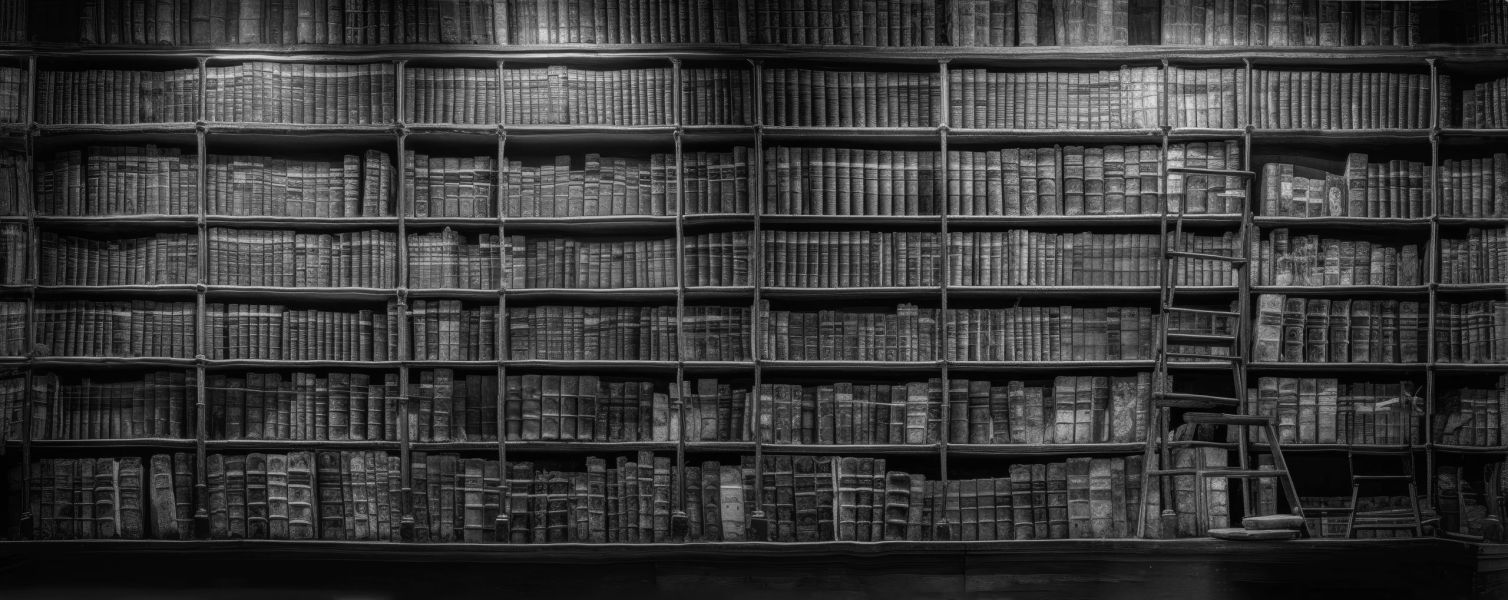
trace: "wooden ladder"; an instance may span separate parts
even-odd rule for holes
[[[1241,187],[1224,191],[1226,197],[1239,198],[1241,218],[1233,255],[1186,251],[1183,238],[1188,195],[1178,195],[1175,210],[1170,212],[1166,199],[1161,206],[1160,228],[1165,250],[1160,294],[1159,343],[1156,352],[1148,436],[1145,448],[1137,534],[1145,536],[1153,482],[1158,483],[1162,510],[1159,538],[1177,537],[1173,489],[1165,483],[1168,476],[1195,476],[1197,511],[1207,515],[1204,479],[1212,477],[1255,479],[1278,478],[1292,511],[1302,517],[1296,489],[1280,449],[1273,418],[1249,414],[1245,361],[1247,350],[1241,309],[1250,305],[1250,290],[1244,276],[1249,272],[1251,216],[1250,189],[1255,176],[1252,171],[1190,167],[1169,167],[1165,179],[1176,176],[1198,175],[1241,179]],[[1183,422],[1193,425],[1224,425],[1237,430],[1239,459],[1237,468],[1214,468],[1203,465],[1203,454],[1196,452],[1194,468],[1174,468],[1170,443],[1171,409],[1202,411],[1184,413]],[[1179,266],[1184,260],[1223,263],[1237,275],[1239,291],[1237,310],[1216,310],[1179,305]],[[1229,370],[1232,391],[1229,395],[1177,392],[1172,389],[1169,370],[1174,358],[1220,363]],[[1229,334],[1174,329],[1171,318],[1175,315],[1227,320]],[[1264,429],[1275,469],[1262,470],[1251,468],[1251,437],[1248,431],[1253,427]],[[1169,350],[1174,344],[1228,349],[1224,356]],[[1255,506],[1254,485],[1242,485],[1245,509]]]

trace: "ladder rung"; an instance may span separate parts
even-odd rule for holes
[[[1285,476],[1289,473],[1285,470],[1246,470],[1238,469],[1222,470],[1217,469],[1213,470],[1207,470],[1199,474],[1205,477],[1257,478],[1273,478]]]
[[[1169,342],[1202,343],[1211,344],[1235,343],[1237,338],[1233,335],[1193,333],[1173,332],[1168,332],[1166,337]]]
[[[1352,475],[1353,482],[1368,481],[1411,481],[1415,478],[1410,475]]]
[[[1165,311],[1224,317],[1240,317],[1239,313],[1231,311],[1191,308],[1164,305],[1161,309]]]
[[[1254,177],[1255,173],[1250,171],[1196,167],[1168,167],[1168,173],[1196,174],[1241,177]]]
[[[1154,399],[1162,406],[1177,408],[1203,408],[1240,407],[1240,399],[1234,398],[1197,394],[1167,392],[1154,394]]]
[[[1166,252],[1168,257],[1172,257],[1229,262],[1235,265],[1243,265],[1248,262],[1248,258],[1206,253],[1174,250]]]
[[[1159,470],[1151,470],[1147,471],[1147,474],[1153,476],[1187,476],[1196,475],[1198,471],[1191,469],[1161,469]]]
[[[1354,509],[1350,507],[1303,507],[1302,510],[1305,514],[1322,513],[1341,513],[1341,514],[1353,512]]]
[[[1235,426],[1266,426],[1272,424],[1272,417],[1268,416],[1197,412],[1183,414],[1185,423],[1204,424],[1221,424]]]
[[[1237,362],[1241,360],[1240,356],[1228,355],[1208,355],[1188,353],[1167,352],[1165,356],[1176,358],[1189,358],[1213,361],[1222,361]]]

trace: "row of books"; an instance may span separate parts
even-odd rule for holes
[[[7,284],[25,284],[30,273],[29,258],[31,246],[28,229],[24,223],[9,222],[0,224],[0,282]]]
[[[24,105],[23,96],[26,92],[25,87],[28,78],[25,70],[17,67],[4,66],[0,68],[0,123],[19,123],[24,121],[22,109]],[[0,12],[0,18],[4,18],[4,12]]]
[[[33,517],[35,539],[193,539],[194,491],[193,455],[185,453],[153,454],[145,460],[138,456],[118,458],[109,457],[45,458],[33,461],[30,466],[30,512]]]
[[[1349,73],[1318,71],[1257,69],[1252,71],[1253,103],[1250,108],[1250,125],[1263,129],[1421,129],[1431,127],[1437,103],[1439,124],[1452,124],[1450,105],[1446,100],[1451,97],[1451,75],[1441,74],[1435,82],[1428,73],[1377,72]]]
[[[396,114],[396,69],[392,63],[348,64],[312,64],[265,62],[248,62],[243,64],[207,68],[204,83],[204,121],[323,124],[376,124],[394,122]]]
[[[34,175],[37,213],[43,215],[77,216],[123,214],[198,214],[198,156],[173,147],[148,146],[89,146],[82,150],[75,149],[58,152],[49,159],[37,160]],[[267,172],[265,164],[242,165],[241,178],[257,177]],[[214,178],[216,165],[211,165],[211,180],[219,182]]]
[[[682,68],[680,117],[684,125],[753,125],[756,111],[753,91],[755,87],[752,71],[747,69],[720,67]]]
[[[496,199],[499,178],[496,156],[456,157],[438,157],[407,151],[404,156],[405,184],[409,205],[406,215],[416,217],[441,217],[492,218],[497,216]],[[510,202],[523,199],[510,196]]]
[[[33,376],[31,407],[31,439],[50,440],[150,438],[192,438],[191,409],[197,386],[192,374],[182,371],[156,371],[141,374],[118,376],[100,373],[61,380],[56,373],[38,373]]]
[[[1474,363],[1495,363],[1508,362],[1508,300],[1484,300],[1460,303],[1438,302],[1435,311],[1435,360],[1439,362]]]
[[[1274,416],[1279,442],[1283,444],[1384,444],[1400,445],[1420,442],[1419,435],[1425,409],[1421,387],[1410,381],[1391,383],[1359,382],[1340,383],[1336,378],[1259,377],[1256,388],[1249,390],[1257,415]],[[1264,443],[1268,440],[1265,432],[1256,432],[1252,440]]]
[[[1508,216],[1508,153],[1499,152],[1487,157],[1464,159],[1445,158],[1440,165],[1440,192],[1439,213],[1443,216],[1470,217],[1485,217]]]
[[[19,356],[28,354],[31,350],[27,345],[29,329],[27,322],[30,317],[29,305],[22,301],[0,301],[0,329],[4,334],[0,339],[0,348],[6,356]]]
[[[1264,216],[1305,217],[1421,218],[1429,215],[1427,199],[1431,194],[1426,175],[1429,165],[1423,162],[1391,159],[1385,163],[1369,163],[1367,154],[1348,153],[1344,173],[1334,174],[1296,164],[1272,162],[1262,166],[1262,196],[1261,211]],[[1453,214],[1442,207],[1441,214]]]
[[[192,122],[199,118],[198,98],[200,74],[198,69],[182,69],[166,71],[141,71],[88,69],[75,71],[59,71],[45,70],[38,73],[35,90],[35,120],[41,123],[56,124],[102,124]]]
[[[749,311],[748,307],[702,306],[685,306],[680,321],[679,341],[677,334],[677,311],[675,306],[535,306],[510,309],[508,323],[510,359],[517,360],[677,360],[731,361],[750,360]]]
[[[426,67],[405,68],[403,81],[405,102],[404,117],[407,123],[494,124],[502,122],[500,97],[501,91],[497,69]]]
[[[938,336],[942,334],[949,356],[956,360],[989,361],[1121,360],[1146,358],[1152,343],[1151,308],[1142,307],[1020,307],[1000,309],[952,309],[941,324],[937,310],[903,303],[893,311],[871,312],[828,310],[814,312],[771,310],[763,300],[761,322],[769,324],[761,330],[761,356],[774,360],[925,361],[939,360]]]
[[[505,263],[510,254],[501,251],[505,244],[497,234],[480,233],[473,236],[459,233],[447,227],[440,232],[408,235],[407,249],[408,273],[407,283],[410,288],[443,288],[498,289],[505,280],[512,286],[509,274],[516,271],[510,263]]]
[[[938,214],[945,195],[949,215],[1134,214],[1155,212],[1160,147],[1111,145],[1102,147],[1012,148],[986,152],[948,151],[946,177],[937,152],[777,146],[766,153],[766,214]],[[573,169],[571,156],[554,157],[553,163],[534,167],[514,160],[500,173],[494,173],[492,157],[457,158],[416,155],[409,165],[410,216],[494,217],[495,177],[502,182],[507,217],[545,217],[675,213],[676,170],[673,154],[655,154],[648,160],[586,154],[581,169]],[[285,216],[391,216],[395,174],[385,152],[370,150],[339,163],[250,156],[209,156],[209,214]],[[66,151],[39,163],[36,183],[39,215],[197,214],[195,157],[173,148],[102,146]],[[1332,173],[1284,162],[1263,165],[1261,214],[1269,216],[1425,217],[1428,192],[1425,162],[1399,160],[1369,164],[1366,154],[1350,153],[1344,173]],[[686,213],[748,213],[748,148],[740,146],[727,153],[697,151],[685,153]],[[1508,214],[1508,195],[1499,191],[1508,179],[1508,155],[1498,153],[1480,159],[1445,159],[1441,166],[1441,216],[1488,216]],[[1237,213],[1243,203],[1228,178],[1188,175],[1169,178],[1169,194],[1186,199],[1187,212]],[[1220,168],[1242,164],[1237,142],[1170,143],[1167,165]],[[6,214],[22,213],[17,205]]]
[[[1161,18],[1162,43],[1166,45],[1257,46],[1410,46],[1419,44],[1423,33],[1421,24],[1422,14],[1428,10],[1419,3],[1377,2],[1351,2],[1343,0],[1260,0],[1249,2],[1234,0],[1163,0]]]
[[[39,253],[40,281],[43,285],[129,285],[182,284],[196,280],[198,254],[196,235],[180,233],[159,233],[151,237],[103,240],[58,235],[44,230],[40,235]]]
[[[1422,256],[1418,245],[1329,238],[1316,234],[1304,235],[1290,232],[1289,228],[1277,228],[1269,231],[1266,239],[1259,240],[1254,253],[1254,283],[1258,285],[1293,286],[1346,285],[1410,286],[1422,285],[1424,279]]]
[[[936,72],[895,72],[849,71],[779,67],[763,69],[762,95],[765,124],[781,126],[850,127],[931,127],[936,125],[941,98]]]
[[[191,357],[195,355],[195,304],[191,302],[175,302],[144,300],[113,301],[70,300],[37,302],[34,307],[35,352],[40,356],[104,356],[123,357],[138,356]],[[8,333],[16,333],[14,349],[19,350],[27,338],[24,327],[7,327]],[[19,307],[19,314],[13,313],[4,316],[25,321],[25,303],[2,303],[8,309]]]
[[[500,356],[495,347],[499,328],[499,312],[496,304],[465,305],[459,300],[414,300],[407,310],[409,325],[409,356],[419,360],[492,360]],[[388,304],[388,314],[393,315],[398,309],[391,300]]]
[[[1439,444],[1487,447],[1507,445],[1502,433],[1508,424],[1502,420],[1508,416],[1508,376],[1500,376],[1494,388],[1461,388],[1442,394],[1436,399],[1434,429],[1431,440]]]
[[[389,288],[397,284],[398,237],[394,232],[371,230],[331,233],[303,233],[293,230],[258,230],[211,227],[208,231],[208,282],[214,285],[308,287],[366,287]],[[421,269],[425,263],[415,262]]]
[[[751,42],[760,44],[841,45],[908,47],[946,45],[943,37],[947,23],[947,5],[939,0],[900,0],[886,3],[842,2],[819,2],[815,0],[778,0],[773,2],[753,3],[746,16],[750,28]]]
[[[1258,312],[1254,322],[1253,360],[1259,362],[1328,362],[1415,363],[1426,359],[1428,332],[1426,320],[1428,306],[1415,301],[1309,298],[1276,294],[1259,294]],[[1435,360],[1448,360],[1437,355]]]
[[[1257,69],[1194,69],[1127,66],[1108,72],[1021,72],[963,68],[949,71],[948,124],[963,128],[1068,129],[1154,128],[1162,124],[1161,111],[1167,110],[1168,126],[1235,128],[1247,123],[1263,129],[1334,129],[1427,128],[1433,123],[1456,124],[1455,109],[1465,115],[1458,124],[1472,128],[1497,127],[1496,97],[1505,80],[1482,82],[1463,92],[1463,105],[1452,104],[1452,75],[1442,74],[1436,82],[1428,73],[1345,72]],[[391,63],[325,64],[251,62],[207,69],[204,121],[315,124],[380,124],[396,122],[395,69]],[[763,70],[762,96],[765,124],[783,126],[853,127],[933,127],[942,113],[936,73],[856,71],[774,67]],[[502,123],[514,124],[666,125],[675,122],[671,68],[595,70],[556,66],[502,69],[499,84]],[[198,119],[196,69],[169,71],[42,71],[38,82],[36,119],[45,124],[184,122]],[[745,124],[753,90],[736,87],[748,77],[725,69],[695,76],[699,80],[729,76],[727,89],[703,102],[691,101],[686,122],[713,125],[713,113],[724,113],[735,124]],[[741,98],[734,111],[716,109],[716,97]],[[1248,75],[1255,90],[1250,107],[1244,92]],[[442,111],[415,104],[417,114]],[[685,91],[694,100],[705,85]]]
[[[949,71],[948,125],[961,128],[1062,129],[1136,129],[1157,127],[1163,73],[1157,67],[1123,67],[1114,71],[1080,72],[1020,72],[962,68]],[[856,126],[894,125],[883,121],[872,123],[861,121]],[[840,126],[856,125],[840,122]]]
[[[294,308],[281,305],[208,303],[204,310],[205,331],[204,350],[208,359],[241,359],[383,361],[396,359],[397,318],[392,310],[385,312],[364,309],[351,311]],[[92,306],[72,306],[72,312],[80,321],[94,321],[97,309]],[[71,340],[86,332],[75,329],[53,336]],[[154,355],[152,354],[85,353],[85,355],[113,356]],[[121,324],[110,327],[108,321],[103,328],[120,337]],[[168,353],[157,356],[193,356],[193,353]],[[153,335],[157,330],[148,325],[142,335]],[[92,338],[85,338],[86,346],[100,347]],[[133,342],[137,333],[134,327],[130,331]]]
[[[290,373],[271,372],[236,375],[213,373],[207,375],[205,384],[206,420],[206,438],[216,440],[336,440],[398,441],[399,403],[404,400],[396,373],[379,374],[335,371],[324,373],[295,371]],[[457,379],[454,389],[460,390],[459,398],[468,398],[465,386],[470,378]]]
[[[664,125],[673,122],[672,108],[673,70],[667,67],[614,70],[592,70],[553,65],[543,68],[509,68],[502,71],[502,109],[507,123],[526,125],[543,124],[653,125]]]
[[[948,236],[949,285],[1062,286],[1156,286],[1163,273],[1162,244],[1166,241],[1170,249],[1229,256],[1238,254],[1239,243],[1234,233],[1227,232],[1219,236],[1186,233],[1177,247],[1171,239],[1165,240],[1158,234],[1113,233],[1065,233],[1016,230],[1000,232],[950,232]],[[1207,261],[1182,261],[1175,264],[1170,273],[1181,285],[1208,286],[1235,286],[1235,273],[1227,264]]]
[[[784,287],[934,286],[940,284],[941,275],[939,234],[929,232],[812,231],[763,230],[760,235],[764,285]]]
[[[495,37],[501,20],[492,11],[508,4],[500,0],[413,1],[375,0],[359,3],[322,0],[279,2],[272,0],[156,0],[123,4],[106,0],[82,0],[33,6],[31,36],[46,41],[82,44],[156,46],[296,45],[465,44],[507,43],[507,38]]]
[[[528,45],[551,44],[673,44],[686,43],[709,44],[738,43],[744,38],[740,25],[746,21],[737,4],[696,2],[691,0],[663,0],[656,2],[614,2],[610,0],[556,0],[541,2],[510,0],[494,0],[494,12],[505,22],[496,30],[497,43]]]
[[[510,285],[520,288],[616,288],[671,287],[678,285],[675,239],[611,241],[560,238],[544,239],[510,236],[503,273]],[[685,284],[689,286],[745,286],[750,284],[750,231],[736,231],[685,236],[681,253],[685,272]]]
[[[1504,78],[1477,83],[1470,89],[1462,89],[1461,126],[1465,128],[1508,128],[1508,109],[1503,108],[1508,102],[1508,78]]]
[[[127,7],[100,0],[35,5],[28,29],[27,2],[7,2],[4,15],[5,40],[41,39],[52,42],[113,45],[170,45],[174,46],[455,44],[502,45],[587,44],[737,44],[742,43],[879,46],[1081,46],[1143,44],[1238,46],[1402,46],[1420,43],[1425,16],[1464,22],[1458,37],[1467,43],[1501,43],[1505,21],[1500,4],[1487,0],[1465,3],[1378,4],[1317,0],[1242,3],[1225,0],[1165,0],[1137,5],[1127,0],[910,0],[880,4],[786,0],[776,3],[699,3],[682,0],[622,4],[603,0],[475,0],[399,2],[380,0],[354,5],[326,0],[303,0],[293,5],[261,0],[216,3],[208,0],[157,0]]]
[[[1468,284],[1481,283],[1499,283],[1508,282],[1508,230],[1468,228],[1464,238],[1439,238],[1440,250],[1439,282],[1444,283]]]
[[[0,150],[0,215],[23,215],[29,212],[29,199],[33,197],[32,180],[30,169],[30,158],[19,152]]]
[[[361,154],[345,154],[340,162],[261,156],[212,154],[207,157],[206,191],[209,214],[224,215],[308,217],[381,217],[394,215],[393,202],[397,177],[388,154],[378,150],[367,150]],[[120,214],[85,198],[83,214]]]

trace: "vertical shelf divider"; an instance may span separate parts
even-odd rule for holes
[[[195,448],[196,456],[194,472],[195,494],[193,522],[194,526],[193,539],[209,539],[211,535],[208,501],[206,442],[207,438],[206,399],[206,358],[209,354],[206,295],[209,279],[209,248],[207,223],[208,201],[207,85],[207,57],[199,57],[197,63],[199,78],[196,93],[196,125],[195,130],[197,161],[197,178],[196,187],[197,201],[196,227],[198,251],[196,270],[195,355],[195,378],[196,400],[194,415]]]
[[[939,476],[944,490],[949,486],[949,441],[951,431],[949,366],[954,359],[952,351],[956,345],[943,342],[951,338],[952,324],[949,311],[948,292],[950,258],[946,254],[948,247],[950,201],[947,180],[954,176],[948,150],[950,100],[949,77],[949,58],[938,60],[938,75],[939,98],[936,130],[939,150],[938,162],[943,165],[944,181],[944,195],[937,208],[939,215],[938,246],[941,250],[939,263],[939,307],[936,314],[938,323],[934,330],[940,334],[932,341],[934,356],[938,362],[942,396],[940,432],[938,444]],[[957,539],[955,524],[949,522],[945,511],[939,511],[942,516],[937,519],[933,534],[933,540],[945,541]]]
[[[34,242],[39,239],[36,221],[37,205],[34,188],[30,183],[30,176],[22,179],[23,189],[31,193],[24,199],[24,215],[26,219],[26,231],[30,241],[28,255],[27,286],[24,343],[21,354],[25,356],[23,400],[23,426],[21,432],[21,461],[19,466],[21,481],[20,499],[21,505],[18,515],[17,529],[21,539],[31,539],[34,535],[34,519],[40,516],[31,514],[31,457],[33,402],[37,401],[33,393],[36,377],[33,362],[36,345],[35,289],[39,281],[40,265],[40,244]],[[24,127],[24,163],[27,173],[32,173],[35,150],[35,139],[39,132],[35,108],[36,82],[39,74],[37,57],[31,55],[27,60],[27,87],[24,94],[21,121]]]
[[[762,372],[764,360],[761,327],[765,326],[762,295],[764,284],[763,243],[761,233],[765,187],[764,130],[766,123],[763,64],[761,60],[748,60],[752,68],[754,123],[754,150],[748,170],[755,185],[748,193],[754,224],[754,232],[751,238],[751,277],[754,290],[753,311],[750,318],[752,357],[754,365],[752,399],[753,414],[747,419],[754,452],[754,463],[757,471],[763,468],[763,446],[762,427],[764,410],[774,410],[763,405],[760,391],[763,387]],[[769,526],[760,504],[756,503],[749,517],[749,527],[746,538],[752,541],[768,541]],[[763,499],[763,478],[761,473],[754,477],[754,498]],[[747,3],[758,0],[741,0]]]
[[[688,391],[685,381],[686,344],[684,328],[685,299],[687,291],[685,250],[685,192],[683,138],[686,109],[683,102],[683,76],[681,59],[672,57],[670,61],[672,73],[671,103],[674,129],[675,173],[676,192],[674,200],[676,205],[675,235],[676,281],[676,374],[670,396],[672,412],[670,434],[675,445],[675,460],[671,475],[674,481],[668,539],[685,542],[689,533],[689,520],[685,505],[685,404]]]
[[[396,428],[398,432],[401,487],[401,506],[399,530],[399,541],[410,542],[415,541],[415,529],[412,462],[412,432],[409,425],[413,399],[409,395],[409,370],[412,357],[408,320],[408,252],[406,218],[413,204],[407,193],[409,173],[402,163],[406,152],[407,132],[405,121],[410,100],[405,92],[406,60],[395,60],[397,122],[394,131],[397,154],[399,183],[396,187],[395,211],[397,219],[397,261],[394,310],[398,347],[395,359],[399,361],[399,421]]]
[[[1429,137],[1431,157],[1429,237],[1425,254],[1428,295],[1428,303],[1426,331],[1427,347],[1423,357],[1427,365],[1424,395],[1423,433],[1426,470],[1424,474],[1425,506],[1435,508],[1436,442],[1433,438],[1434,432],[1433,423],[1437,392],[1437,360],[1435,345],[1438,304],[1438,291],[1439,277],[1438,260],[1440,228],[1438,207],[1440,151],[1440,132],[1443,125],[1440,121],[1440,93],[1438,64],[1434,58],[1426,58],[1430,74],[1430,130]],[[1412,428],[1412,415],[1408,424]]]
[[[508,324],[508,302],[509,284],[514,269],[521,268],[512,261],[513,252],[507,233],[507,209],[509,200],[503,174],[507,172],[507,132],[504,125],[502,89],[503,61],[498,61],[496,69],[498,96],[498,119],[496,123],[497,156],[494,205],[498,224],[498,247],[500,265],[504,265],[497,283],[498,295],[498,315],[496,319],[495,347],[497,387],[496,406],[497,449],[499,464],[499,510],[493,524],[495,543],[511,542],[511,500],[508,481],[509,472],[507,423],[508,419],[506,397],[510,340]]]

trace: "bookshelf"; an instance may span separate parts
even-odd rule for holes
[[[978,198],[945,181],[965,171],[953,158],[1005,149],[1036,151],[1039,183],[1066,202],[1071,157],[1106,146],[1150,148],[1140,162],[1161,174],[1172,152],[1196,144],[1229,148],[1238,166],[1258,172],[1266,164],[1313,158],[1334,174],[1348,153],[1374,154],[1424,165],[1420,212],[1404,217],[1253,216],[1262,240],[1279,228],[1323,237],[1363,237],[1417,245],[1420,279],[1405,285],[1270,285],[1244,280],[1207,285],[1191,293],[1213,305],[1236,303],[1249,330],[1257,317],[1256,296],[1416,302],[1424,346],[1414,360],[1252,361],[1248,376],[1419,382],[1423,438],[1409,448],[1381,443],[1318,442],[1286,445],[1297,454],[1417,452],[1426,466],[1424,489],[1435,499],[1437,464],[1481,465],[1508,459],[1508,445],[1442,443],[1434,438],[1437,407],[1464,379],[1479,388],[1508,372],[1499,362],[1457,362],[1437,356],[1445,304],[1504,299],[1502,282],[1446,283],[1439,272],[1441,238],[1501,228],[1505,217],[1445,216],[1440,205],[1446,159],[1480,158],[1508,136],[1504,129],[1464,129],[1441,117],[1444,75],[1456,78],[1456,88],[1508,71],[1508,52],[1501,46],[1380,47],[837,47],[745,43],[494,46],[481,44],[115,48],[42,43],[0,49],[0,63],[24,67],[23,122],[0,126],[0,144],[18,152],[30,172],[38,162],[86,146],[141,146],[149,143],[193,156],[192,204],[167,215],[40,215],[35,202],[0,220],[21,225],[34,241],[43,234],[144,238],[162,233],[192,234],[190,275],[175,282],[123,285],[44,284],[40,244],[29,244],[26,281],[6,283],[0,298],[22,304],[23,351],[0,359],[23,379],[21,423],[32,423],[39,400],[32,384],[46,373],[108,377],[163,371],[183,374],[190,387],[183,436],[33,439],[30,426],[6,446],[19,447],[20,499],[34,494],[28,469],[37,457],[185,452],[192,455],[193,537],[209,537],[207,456],[233,452],[292,452],[300,449],[397,452],[402,541],[411,540],[414,453],[456,453],[467,460],[579,460],[644,452],[688,466],[702,459],[752,456],[754,498],[764,498],[767,458],[806,455],[878,457],[928,474],[929,480],[957,480],[950,473],[1004,478],[1011,463],[1141,454],[1142,442],[1021,443],[954,442],[952,379],[1048,382],[1060,376],[1132,377],[1153,370],[1150,346],[1130,356],[1057,357],[1003,348],[997,357],[958,356],[949,323],[966,312],[1066,306],[1155,310],[1157,279],[1132,284],[1045,284],[1041,273],[1022,274],[1018,282],[952,284],[962,266],[950,260],[950,240],[1023,231],[1063,238],[1090,231],[1099,236],[1155,236],[1158,216],[1143,204],[1144,214],[995,214],[995,210],[953,210],[951,201]],[[493,440],[420,441],[408,426],[381,440],[218,439],[209,432],[214,378],[251,372],[392,375],[399,398],[438,370],[493,377]],[[509,439],[506,384],[521,374],[653,380],[657,390],[727,380],[748,390],[742,440],[688,440],[667,430],[644,441]],[[490,250],[481,257],[522,264],[501,245],[510,238],[662,242],[657,247],[673,273],[658,272],[646,286],[415,285],[415,236],[459,234],[463,245]],[[775,416],[764,385],[938,381],[937,434],[920,443],[774,443],[754,425]],[[950,116],[959,95],[987,94],[955,85],[966,70],[988,75],[1115,73],[1138,68],[1154,90],[1121,127],[1008,127],[984,117],[965,127]],[[223,215],[212,208],[211,158],[279,155],[350,165],[354,156],[365,179],[368,156],[382,152],[376,177],[391,189],[349,216]],[[392,100],[361,124],[211,119],[210,83],[224,68],[323,69],[360,65],[387,79],[366,91]],[[1258,127],[1259,73],[1309,71],[1413,74],[1420,102],[1413,122],[1387,128]],[[219,280],[215,232],[223,229],[288,234],[290,238],[376,232],[392,241],[387,253],[366,259],[388,286],[270,285]],[[914,235],[930,242],[933,276],[924,285],[867,285],[869,277],[849,275],[842,285],[775,284],[768,233]],[[780,209],[778,153],[835,149],[930,156],[930,210],[900,204],[927,195],[908,175],[890,183],[892,205],[831,210]],[[934,338],[925,351],[897,360],[782,356],[762,349],[760,339],[783,339],[768,311],[826,311],[839,303],[896,314],[902,305],[936,311]],[[636,156],[659,185],[649,209],[624,214],[514,214],[506,165],[519,160],[522,170],[550,166],[557,155]],[[45,73],[93,69],[179,73],[189,103],[179,108],[194,118],[160,123],[76,123],[42,117],[36,107]],[[349,315],[351,306],[370,311],[372,344],[343,356],[265,359],[264,351],[233,354],[210,347],[219,305],[275,305]],[[159,300],[178,304],[177,350],[157,356],[60,355],[24,351],[37,347],[42,309],[74,313],[63,301]],[[560,358],[511,353],[523,310],[552,306],[651,308],[672,326],[649,356]],[[645,73],[658,77],[642,98],[659,112],[635,112],[639,124],[540,123],[517,113],[508,83],[522,80],[514,71],[568,68],[572,73]],[[781,76],[802,70],[854,75],[903,73],[921,106],[887,114],[895,119],[855,127],[787,96],[778,112]],[[417,176],[404,163],[408,151],[443,159],[487,159],[486,208],[466,215],[418,216],[413,185]],[[496,119],[466,124],[412,119],[418,103],[410,86],[421,71],[466,68],[489,81]],[[693,157],[744,149],[746,209],[690,211]],[[1178,73],[1223,69],[1234,77],[1218,128],[1172,115],[1178,97],[1167,82]],[[694,70],[724,69],[747,77],[744,118],[692,119],[687,100]],[[687,241],[724,233],[747,234],[745,275],[698,286]],[[424,311],[476,315],[477,338],[491,355],[415,352]],[[700,332],[699,340],[747,333],[747,340],[722,345],[716,356],[687,350],[705,309],[737,309],[736,326]],[[1239,212],[1193,215],[1194,232],[1240,223]],[[400,401],[390,392],[396,424],[420,418],[418,400]],[[684,424],[690,400],[666,399],[666,416]],[[1216,362],[1173,363],[1195,381]],[[874,163],[873,173],[911,171],[909,162]],[[680,509],[686,496],[677,477],[670,506]],[[470,246],[480,236],[495,236],[496,246]],[[1229,448],[1223,442],[1186,442],[1191,447]],[[379,315],[390,344],[378,342]]]

